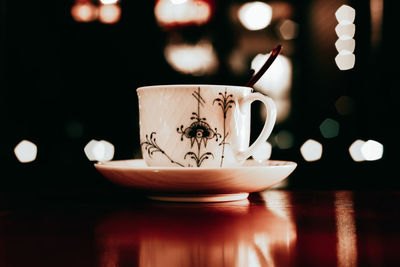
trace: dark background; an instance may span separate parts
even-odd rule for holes
[[[214,13],[210,22],[203,26],[190,26],[166,30],[159,27],[154,16],[154,1],[119,1],[122,12],[121,19],[117,24],[109,25],[98,22],[80,23],[74,21],[69,12],[75,1],[25,1],[1,0],[0,24],[0,117],[0,158],[1,164],[0,191],[12,194],[22,192],[79,192],[103,190],[123,190],[109,182],[96,171],[83,152],[84,146],[92,139],[110,141],[115,147],[115,159],[141,158],[138,136],[138,113],[136,88],[145,85],[188,83],[244,84],[251,77],[249,60],[249,72],[239,75],[230,72],[226,62],[229,54],[237,41],[240,31],[229,18],[230,6],[244,1],[212,1]],[[293,81],[291,91],[292,110],[289,117],[277,125],[274,131],[287,130],[294,134],[294,145],[288,149],[273,148],[272,159],[297,161],[298,167],[289,178],[288,188],[349,189],[387,189],[400,188],[396,171],[395,146],[398,126],[396,89],[398,76],[396,35],[398,22],[392,15],[395,1],[384,1],[381,37],[376,45],[371,45],[371,22],[369,1],[339,1],[308,0],[304,1],[281,1],[291,5],[294,11],[290,18],[299,24],[299,36],[288,43],[267,30],[273,38],[265,47],[270,50],[278,43],[291,50],[290,57],[293,64]],[[213,75],[197,76],[180,74],[170,67],[164,57],[163,50],[169,34],[176,30],[189,42],[195,43],[203,36],[209,36],[217,52],[220,62],[218,71]],[[356,65],[352,70],[341,71],[335,66],[334,58],[337,53],[334,44],[337,38],[334,31],[336,24],[334,13],[341,4],[348,4],[356,9],[356,50]],[[373,139],[385,145],[382,159],[376,161],[354,162],[348,152],[348,148],[355,139]],[[13,149],[23,138],[34,142],[38,148],[37,160],[22,165],[14,155]],[[321,160],[314,162],[305,162],[298,149],[309,137],[323,143],[324,151]],[[319,131],[319,124],[327,117],[337,120],[340,124],[339,136],[326,140]],[[354,103],[353,113],[344,116],[337,114],[334,102],[342,95],[350,96]],[[260,130],[260,119],[256,111],[253,117],[253,136]],[[269,52],[264,50],[254,54]]]

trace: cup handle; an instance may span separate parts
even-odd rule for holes
[[[244,161],[252,155],[254,151],[258,146],[264,142],[266,142],[272,131],[276,120],[277,111],[276,106],[273,100],[269,97],[260,93],[252,93],[242,98],[238,101],[240,109],[247,105],[249,105],[253,102],[257,100],[261,101],[265,105],[267,116],[262,131],[258,137],[246,150],[242,151],[236,151],[235,153],[236,159],[240,162]]]

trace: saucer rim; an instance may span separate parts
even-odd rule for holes
[[[131,159],[129,160],[117,160],[105,162],[95,163],[94,166],[103,176],[112,182],[122,186],[131,187],[144,192],[149,196],[155,196],[161,201],[188,202],[211,202],[232,201],[236,200],[236,194],[258,192],[266,189],[286,179],[297,167],[297,163],[288,161],[270,160],[262,163],[252,160],[256,165],[248,165],[231,168],[162,167],[147,167],[143,159]],[[140,164],[138,167],[128,163],[133,161]],[[171,199],[171,194],[177,195],[178,198]],[[223,196],[216,199],[216,195]],[[190,194],[190,200],[186,197]],[[125,162],[122,164],[117,164],[120,162]]]
[[[298,164],[294,161],[278,160],[269,160],[262,162],[258,162],[253,159],[247,159],[246,162],[254,162],[259,165],[246,166],[242,165],[238,166],[220,167],[202,167],[198,168],[194,167],[182,167],[160,166],[127,166],[115,164],[115,163],[132,162],[144,162],[145,165],[144,159],[126,159],[122,160],[114,160],[94,163],[94,167],[105,168],[130,169],[151,171],[158,170],[164,170],[183,171],[187,172],[188,171],[194,171],[192,172],[201,171],[222,171],[233,170],[259,168],[279,168],[292,166],[296,168]],[[265,165],[268,163],[281,163],[274,165]]]

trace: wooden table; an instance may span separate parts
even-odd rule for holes
[[[400,192],[385,191],[266,191],[252,195],[245,201],[222,203],[196,204],[168,203],[149,201],[141,197],[124,198],[106,194],[90,197],[45,197],[33,200],[25,199],[16,204],[9,198],[0,210],[0,266],[150,266],[172,267],[191,266],[326,266],[400,266]]]

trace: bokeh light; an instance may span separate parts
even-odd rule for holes
[[[379,44],[381,40],[382,34],[383,13],[384,11],[384,0],[371,0],[369,1],[370,5],[371,28],[370,35],[371,33],[371,42],[372,46],[375,46]]]
[[[99,13],[98,20],[103,23],[108,24],[112,24],[116,23],[120,20],[121,14],[121,9],[118,5],[114,4],[108,4],[104,5],[101,5],[99,8]]]
[[[98,15],[98,7],[88,2],[82,3],[77,2],[72,6],[71,10],[71,14],[74,20],[78,22],[90,22],[96,19]]]
[[[281,131],[277,133],[274,137],[274,141],[277,146],[281,149],[288,149],[294,146],[294,134],[287,130],[281,130]]]
[[[274,62],[267,71],[257,82],[254,86],[256,90],[268,95],[275,99],[276,98],[282,98],[280,97],[285,96],[289,93],[292,83],[292,64],[290,59],[283,55],[279,55]],[[253,69],[255,74],[261,68],[269,57],[270,53],[263,55],[264,54],[259,54],[252,60],[251,65],[251,69]]]
[[[327,118],[320,124],[319,128],[322,135],[326,138],[332,138],[336,137],[339,133],[339,123],[333,119]]]
[[[350,24],[354,22],[355,18],[355,13],[356,15],[355,9],[347,5],[343,5],[335,12],[335,16],[338,22],[342,24]]]
[[[274,100],[276,107],[277,110],[276,123],[279,123],[283,121],[288,117],[289,117],[291,109],[291,101],[289,97],[285,97],[283,98],[275,98]],[[265,108],[261,108],[260,111],[261,118],[265,120],[267,116],[266,110]]]
[[[345,50],[350,52],[354,52],[355,48],[355,40],[352,38],[340,38],[335,42],[335,46],[338,52]]]
[[[177,4],[182,4],[188,1],[189,0],[169,0],[173,3],[171,4],[179,5]]]
[[[108,161],[112,159],[114,155],[114,147],[110,142],[103,140],[98,141],[96,140],[92,140],[85,146],[84,150],[85,154],[90,161]]]
[[[31,162],[35,160],[37,155],[37,147],[33,142],[26,140],[22,140],[22,141],[18,143],[14,149],[14,153],[17,159],[22,163],[26,163]]]
[[[305,160],[310,162],[319,160],[322,156],[323,148],[322,144],[317,141],[312,139],[308,139],[301,147],[300,150],[301,154]]]
[[[248,71],[248,65],[246,61],[247,59],[246,54],[240,49],[234,49],[231,53],[228,60],[230,68],[232,72],[239,75]]]
[[[335,62],[339,69],[343,71],[348,70],[353,68],[355,63],[355,56],[353,52],[355,48],[355,41],[353,38],[355,34],[355,24],[353,23],[355,19],[355,10],[351,7],[346,5],[342,5],[335,13],[336,18],[339,23],[335,28],[335,32],[339,38],[335,43],[335,47],[339,53],[335,58]]]
[[[279,55],[271,66],[267,71],[257,82],[254,86],[256,90],[270,96],[275,101],[277,108],[277,118],[276,120],[278,123],[284,120],[289,116],[291,107],[290,92],[292,84],[292,64],[290,59],[282,55]],[[269,56],[269,54],[264,55],[259,53],[251,62],[251,69],[253,69],[255,73],[261,68]],[[265,113],[261,115],[265,117]]]
[[[335,28],[336,33],[338,37],[344,39],[349,38],[353,38],[355,34],[355,24],[341,24],[339,23]]]
[[[101,3],[105,5],[114,4],[115,4],[119,1],[117,0],[100,0]]]
[[[357,162],[365,161],[365,157],[363,155],[361,151],[362,146],[365,144],[365,141],[360,139],[357,139],[350,145],[349,150],[350,155],[353,160]]]
[[[295,22],[291,20],[287,19],[282,22],[282,23],[279,27],[279,32],[281,36],[284,40],[290,40],[295,39],[298,35],[298,31],[299,25]]]
[[[257,146],[252,155],[252,158],[258,162],[262,162],[267,160],[271,157],[272,149],[272,145],[268,142],[264,142]]]
[[[96,147],[98,143],[98,141],[96,140],[90,140],[92,141],[88,142],[84,148],[84,151],[87,158],[91,161],[96,161],[96,159],[93,152]]]
[[[361,152],[364,158],[369,161],[373,161],[381,159],[383,155],[383,145],[380,143],[374,140],[369,140],[364,143],[361,148]]]
[[[210,4],[208,2],[200,0],[158,0],[154,8],[154,12],[156,19],[160,26],[167,26],[165,27],[174,26],[192,24],[201,25],[207,23],[211,17],[212,11]]]
[[[272,8],[267,4],[263,2],[256,1],[252,2],[246,3],[241,6],[238,11],[238,16],[239,20],[243,26],[249,30],[260,30],[266,28],[270,24],[272,17]]]
[[[205,75],[214,73],[218,67],[218,61],[216,53],[212,45],[209,41],[202,41],[194,45],[186,44],[169,44],[165,47],[164,54],[167,61],[174,69],[182,73],[187,74],[191,74],[197,76]]]
[[[336,66],[337,65],[340,70],[348,70],[353,68],[355,64],[355,55],[349,51],[343,50],[335,57]]]

